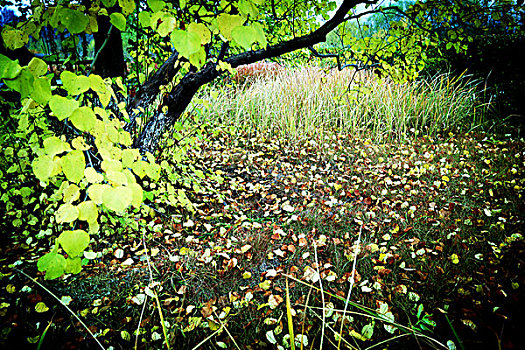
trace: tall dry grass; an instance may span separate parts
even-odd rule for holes
[[[236,128],[249,133],[262,133],[293,142],[303,139],[323,138],[334,133],[348,133],[377,142],[405,142],[415,135],[433,135],[440,131],[450,129],[470,129],[480,124],[483,118],[483,109],[479,102],[477,84],[464,76],[456,78],[449,74],[437,75],[430,79],[399,84],[386,79],[380,79],[368,72],[348,70],[327,72],[321,69],[306,68],[288,69],[268,77],[257,77],[244,84],[229,88],[209,87],[201,92],[201,97],[211,102],[204,112],[209,120]]]

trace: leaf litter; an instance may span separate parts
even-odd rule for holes
[[[346,135],[289,146],[276,139],[219,133],[215,139],[206,140],[190,151],[189,164],[199,171],[202,186],[210,191],[187,192],[197,211],[137,219],[151,228],[145,250],[140,235],[131,233],[101,239],[93,249],[97,254],[81,274],[47,286],[64,299],[93,326],[92,331],[108,343],[133,339],[139,321],[142,344],[162,344],[160,322],[152,311],[141,317],[141,308],[147,306],[154,311],[154,288],[157,292],[174,344],[191,346],[198,343],[215,331],[214,341],[229,348],[234,346],[224,327],[241,343],[258,348],[285,341],[286,294],[290,296],[298,339],[319,344],[317,308],[332,305],[324,327],[340,329],[343,305],[350,283],[356,283],[351,300],[375,311],[390,321],[430,328],[443,343],[451,339],[457,343],[447,322],[468,341],[485,336],[482,329],[505,329],[501,343],[516,347],[519,342],[519,318],[513,305],[523,299],[525,245],[523,239],[524,149],[522,141],[495,141],[483,135],[451,135],[421,138],[411,143],[378,145]],[[12,319],[32,315],[41,323],[50,312],[61,312],[59,307],[27,280],[19,279],[4,265],[1,272],[11,287],[2,292],[2,326],[4,330],[29,330],[27,338],[38,336],[38,328],[24,324],[16,325]],[[358,317],[353,307],[353,314],[345,316],[345,338],[364,343],[383,340],[400,331],[387,322],[380,327],[368,318]],[[2,248],[3,256],[18,257],[21,247]],[[325,306],[316,288],[321,280],[325,293]],[[19,312],[16,303],[32,306],[24,313]],[[148,260],[153,267],[153,282],[148,275]],[[335,343],[338,337],[331,332],[327,337]],[[356,246],[359,229],[363,231],[360,244]],[[130,311],[125,314],[118,311],[122,306]],[[315,262],[314,247],[320,260]],[[356,271],[351,265],[356,256]]]

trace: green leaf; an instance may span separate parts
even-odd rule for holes
[[[206,62],[206,55],[205,51],[203,47],[201,47],[198,51],[198,52],[191,54],[189,58],[190,64],[198,68],[201,68]]]
[[[111,91],[108,89],[101,91],[96,91],[96,92],[103,107],[106,107],[110,101],[111,99]]]
[[[89,222],[94,222],[97,220],[98,216],[98,210],[96,204],[92,201],[86,201],[84,202],[83,202],[78,205],[79,213],[78,219],[81,220]]]
[[[133,0],[118,0],[118,2],[122,9],[122,13],[127,16],[128,15],[132,13],[135,9],[135,1]]]
[[[68,30],[72,34],[78,34],[84,31],[89,23],[89,18],[83,13],[79,11],[62,7],[64,8],[60,8],[59,17],[62,23]]]
[[[132,167],[135,160],[140,157],[140,152],[136,149],[124,149],[122,153],[122,165],[126,168],[130,168]]]
[[[79,76],[69,71],[63,71],[60,76],[62,82],[64,87],[69,93],[70,95],[75,96],[89,90],[90,86],[91,86],[89,78],[83,76]]]
[[[143,191],[141,186],[135,183],[133,183],[128,186],[132,191],[132,203],[130,203],[134,206],[132,207],[139,208],[143,200]]]
[[[84,155],[82,151],[77,150],[73,150],[62,158],[62,169],[65,175],[68,180],[74,183],[79,183],[84,176],[84,170],[86,165]]]
[[[0,54],[0,79],[12,79],[16,78],[21,71],[21,66],[19,65],[17,60],[15,61],[10,59],[6,56]]]
[[[162,22],[158,25],[157,32],[163,37],[167,36],[167,35],[173,31],[176,25],[176,20],[174,17],[170,16],[166,16],[162,18]]]
[[[112,188],[112,187],[105,189],[102,195],[102,200],[104,205],[109,209],[116,212],[122,212],[132,203],[133,199],[133,191],[129,187],[125,186],[119,186]]]
[[[55,216],[57,223],[69,223],[74,221],[78,218],[79,212],[78,208],[75,206],[71,204],[67,203],[61,205],[58,209],[55,214]]]
[[[161,168],[159,164],[154,163],[150,163],[145,169],[147,176],[151,179],[155,181],[159,180]]]
[[[47,155],[36,158],[32,161],[32,167],[34,175],[42,182],[47,182],[53,172],[55,166],[54,161],[52,157]]]
[[[193,23],[190,23],[187,30],[189,32],[197,34],[200,38],[202,46],[210,42],[211,40],[211,34],[210,30],[204,25],[205,24],[192,22]]]
[[[32,90],[31,95],[32,99],[40,104],[46,105],[52,96],[51,91],[51,86],[50,82],[47,77],[41,77],[35,79],[33,85],[33,92]]]
[[[89,244],[90,239],[88,233],[83,230],[75,230],[73,231],[65,231],[58,237],[58,241],[62,247],[69,257],[76,257],[81,256],[83,252]]]
[[[57,137],[55,136],[51,136],[44,140],[44,149],[47,155],[53,156],[71,150],[68,143],[63,141]]]
[[[239,26],[243,26],[245,19],[238,15],[222,14],[217,17],[217,24],[219,28],[220,33],[229,41],[233,40],[232,35],[232,29]]]
[[[112,13],[110,16],[110,23],[114,25],[117,29],[121,31],[125,31],[126,27],[126,18],[120,13]]]
[[[140,25],[144,28],[150,27],[151,25],[151,13],[146,11],[141,11],[138,16]]]
[[[124,173],[120,171],[119,171],[110,170],[106,171],[106,178],[109,183],[115,186],[122,185],[127,185],[127,179]]]
[[[106,85],[104,81],[101,76],[95,74],[91,74],[88,78],[90,82],[90,86],[93,91],[98,92],[104,92],[108,89],[106,89]]]
[[[256,40],[257,35],[256,31],[253,27],[247,26],[239,26],[234,28],[233,28],[231,32],[233,40],[242,47],[246,50],[250,50],[251,46]]]
[[[83,106],[74,110],[70,117],[71,122],[75,127],[81,131],[90,132],[95,126],[96,116],[92,109],[88,107]]]
[[[249,0],[240,0],[238,4],[239,10],[245,15],[249,15],[253,17],[256,17],[258,13],[258,10],[256,6]]]
[[[374,331],[374,324],[372,323],[373,324],[368,324],[364,326],[361,333],[362,333],[364,337],[368,340],[372,338]]]
[[[16,29],[8,25],[5,25],[2,31],[2,38],[6,47],[11,50],[15,50],[22,47],[27,43],[28,39],[28,35],[22,30]]]
[[[107,189],[111,188],[109,185],[105,184],[92,184],[88,189],[88,195],[91,200],[97,204],[102,204],[103,202],[103,194]]]
[[[131,168],[132,168],[133,172],[140,178],[142,179],[146,174],[146,168],[150,165],[146,162],[141,160],[134,162]]]
[[[102,0],[103,5],[107,8],[111,8],[112,7],[116,4],[116,0]]]
[[[42,272],[44,271],[46,272],[45,277],[46,280],[53,279],[57,278],[64,274],[66,266],[66,259],[55,251],[54,251],[45,255],[38,260],[37,264],[38,270]]]
[[[49,311],[49,307],[43,302],[38,302],[35,306],[35,311],[38,313],[44,313],[48,311]]]
[[[22,100],[30,95],[34,88],[33,84],[34,80],[34,76],[28,70],[23,68],[20,74],[14,79],[4,79],[4,83],[10,88],[20,93]]]
[[[191,54],[198,52],[201,47],[201,41],[199,36],[195,33],[190,33],[186,31],[180,30],[174,30],[171,34],[171,40],[176,50],[184,57],[189,58]]]
[[[264,32],[263,26],[259,23],[254,23],[251,25],[255,30],[255,40],[262,46],[260,47],[266,48],[267,46],[267,41],[266,36]]]
[[[28,65],[28,70],[36,77],[42,76],[43,75],[47,73],[48,67],[47,63],[41,59],[36,57],[32,58]]]
[[[89,183],[99,183],[103,181],[104,180],[103,176],[99,173],[92,167],[88,167],[84,170],[84,174]]]
[[[79,102],[73,99],[71,99],[57,95],[53,95],[49,102],[49,106],[51,110],[58,119],[60,121],[64,120],[64,119],[69,117],[75,109],[76,110],[79,106]]]
[[[80,273],[82,269],[82,261],[80,257],[76,257],[72,258],[70,257],[66,259],[66,264],[65,273],[69,273],[76,274]]]
[[[157,0],[148,0],[147,3],[150,8],[153,12],[158,12],[162,10],[166,5],[167,4],[163,1]]]
[[[124,130],[120,130],[118,139],[119,138],[118,142],[123,145],[126,146],[131,146],[133,142],[131,137],[130,133]]]
[[[72,202],[77,200],[80,196],[80,188],[75,184],[71,184],[66,188],[64,189],[63,194],[63,199],[64,203],[72,203]]]

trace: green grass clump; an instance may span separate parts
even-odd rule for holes
[[[211,102],[206,113],[209,119],[218,123],[233,126],[244,132],[265,134],[295,143],[305,139],[321,139],[334,133],[351,134],[378,142],[405,142],[414,136],[433,135],[442,130],[455,129],[469,130],[476,127],[483,121],[484,107],[479,101],[477,84],[464,76],[456,78],[449,74],[438,75],[428,80],[402,83],[396,83],[388,79],[380,79],[368,72],[347,70],[326,72],[320,68],[286,69],[272,76],[258,77],[245,84],[226,89],[219,89],[213,86],[202,92],[202,97]]]

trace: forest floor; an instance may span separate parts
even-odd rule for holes
[[[140,230],[123,228],[117,217],[106,223],[98,240],[89,248],[100,254],[77,275],[46,282],[36,268],[35,260],[44,253],[2,238],[0,271],[1,275],[0,343],[4,349],[93,349],[99,346],[61,302],[78,315],[106,349],[164,349],[165,330],[172,349],[211,348],[245,349],[272,348],[288,343],[288,318],[291,313],[297,347],[312,349],[337,347],[338,333],[342,328],[341,348],[366,348],[391,338],[383,347],[400,348],[448,348],[466,349],[525,349],[523,310],[525,306],[525,242],[522,236],[525,216],[525,146],[523,140],[495,140],[484,135],[452,135],[421,138],[410,144],[377,145],[344,135],[325,142],[308,141],[285,147],[279,140],[221,135],[193,150],[188,164],[216,177],[202,177],[201,187],[214,190],[190,196],[197,208],[193,215],[175,216],[160,214],[154,218],[138,218]],[[342,318],[350,287],[352,291],[347,309]],[[25,277],[20,270],[36,278],[39,284]],[[159,309],[165,322],[162,328]]]

